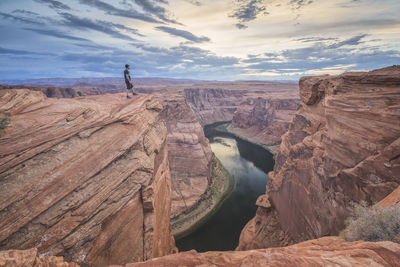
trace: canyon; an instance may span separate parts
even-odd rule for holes
[[[369,204],[375,204],[397,188],[400,182],[400,66],[393,67],[367,72],[351,72],[336,76],[303,77],[300,81],[301,106],[294,116],[287,131],[283,136],[275,164],[274,171],[270,173],[265,195],[256,203],[259,207],[256,215],[248,224],[243,231],[238,249],[247,249],[262,248],[272,244],[276,246],[297,242],[329,235],[337,235],[344,226],[344,221],[349,214],[349,209],[353,203],[365,201]]]
[[[27,253],[33,267],[37,257],[62,263],[64,259],[50,257],[63,255],[66,261],[97,266],[117,265],[122,266],[231,266],[352,265],[400,266],[400,245],[392,242],[347,242],[335,236],[342,230],[352,204],[362,201],[387,206],[399,204],[400,163],[400,66],[394,66],[369,72],[351,72],[336,76],[303,77],[300,81],[300,88],[291,83],[247,82],[201,82],[189,80],[171,82],[167,85],[143,83],[136,90],[143,93],[129,101],[120,92],[119,81],[109,82],[115,86],[79,84],[72,93],[60,88],[55,95],[40,85],[27,91],[30,86],[4,86],[0,92],[0,113],[11,116],[11,124],[0,138],[0,248],[4,250],[37,248],[33,252],[0,252],[0,263],[6,258],[12,261],[18,253]],[[198,253],[194,251],[168,255],[177,251],[171,232],[171,220],[194,208],[205,195],[212,181],[215,163],[208,139],[204,135],[203,126],[227,121],[226,131],[265,148],[276,155],[274,170],[268,174],[267,192],[256,200],[257,212],[242,231],[236,251]]]

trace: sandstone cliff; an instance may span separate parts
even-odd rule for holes
[[[273,267],[282,266],[344,266],[385,266],[396,267],[400,266],[400,244],[389,242],[345,242],[337,237],[327,237],[308,241],[287,247],[244,251],[236,251],[196,253],[195,251],[180,253],[150,260],[148,262],[128,264],[124,267],[155,267],[162,266],[166,267],[185,266],[233,266],[243,266],[250,267],[269,266]]]
[[[274,98],[266,96],[254,98],[248,98],[241,102],[232,119],[232,123],[228,128],[228,130],[238,135],[267,148],[269,150],[275,154],[278,150],[282,135],[288,130],[290,122],[299,105],[299,101],[297,97],[285,98],[285,94]]]
[[[167,129],[160,116],[162,106],[151,96],[140,95],[128,101],[123,94],[83,97],[72,99],[47,99],[42,93],[23,90],[0,90],[0,112],[11,115],[11,124],[0,138],[0,249],[17,249],[37,248],[41,256],[62,255],[69,261],[100,266],[138,261],[168,254],[174,249],[174,242],[170,232],[170,217],[171,185],[166,141]]]
[[[296,242],[323,236],[337,234],[344,226],[344,220],[348,215],[350,203],[364,201],[373,204],[379,201],[394,190],[400,183],[400,67],[394,67],[368,72],[350,72],[336,77],[326,76],[301,78],[300,85],[301,107],[296,113],[290,125],[288,132],[283,136],[274,171],[269,174],[269,181],[267,185],[267,194],[283,232]],[[251,230],[249,225],[243,230],[253,235],[253,244],[266,244],[263,240],[268,239],[263,231],[270,226],[264,212],[258,212],[254,220],[262,223],[257,225],[255,230]],[[242,246],[248,247],[243,240]],[[261,210],[266,208],[259,206]]]
[[[198,202],[200,198],[206,191],[211,174],[211,166],[212,152],[208,140],[204,135],[203,128],[197,120],[187,103],[185,98],[179,94],[170,94],[166,96],[163,94],[155,94],[158,99],[162,101],[164,108],[160,116],[165,120],[168,130],[167,141],[172,182],[172,212],[171,216],[175,216],[190,208]]]

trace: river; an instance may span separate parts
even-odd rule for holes
[[[201,226],[190,234],[176,241],[176,244],[180,251],[187,251],[193,249],[199,252],[233,250],[238,244],[239,237],[242,229],[250,219],[254,217],[257,207],[255,204],[257,197],[264,193],[267,180],[267,173],[273,169],[274,163],[273,155],[261,147],[236,137],[233,135],[220,130],[222,124],[215,124],[204,127],[205,136],[210,140],[211,149],[229,173],[234,184],[234,188],[232,192],[217,211]]]

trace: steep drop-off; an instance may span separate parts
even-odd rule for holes
[[[249,141],[260,145],[274,153],[278,150],[282,135],[287,131],[291,119],[297,109],[299,104],[298,89],[296,84],[286,83],[268,83],[264,84],[250,83],[239,86],[240,82],[237,89],[223,89],[219,88],[213,89],[208,88],[198,89],[185,89],[183,93],[188,103],[201,124],[205,125],[223,121],[233,121],[227,128],[228,131],[240,137]]]
[[[242,102],[233,116],[232,123],[228,128],[229,131],[248,140],[256,143],[266,148],[275,154],[278,152],[282,135],[288,130],[290,121],[299,106],[299,100],[296,98],[285,98],[283,95],[275,98],[264,96],[265,97],[251,98],[247,98]]]
[[[168,156],[166,145],[167,129],[160,115],[163,106],[151,96],[141,95],[128,101],[123,94],[82,97],[71,99],[48,99],[42,93],[25,90],[0,90],[0,112],[11,116],[11,123],[0,139],[0,249],[26,249],[34,247],[38,249],[40,256],[62,255],[69,261],[100,266],[140,261],[170,253],[175,249],[173,238],[170,232],[170,213],[171,189]]]
[[[290,125],[288,132],[283,136],[274,171],[269,174],[269,181],[267,185],[267,195],[263,198],[268,198],[275,215],[274,220],[268,217],[269,212],[261,205],[254,220],[257,222],[253,228],[250,221],[243,231],[242,236],[247,236],[246,240],[240,239],[242,248],[257,248],[268,244],[268,228],[273,228],[269,222],[276,220],[281,227],[274,227],[297,242],[327,235],[336,235],[344,226],[344,221],[349,213],[348,207],[354,202],[367,201],[370,205],[378,202],[395,189],[400,183],[400,67],[394,67],[368,72],[350,72],[337,76],[305,77],[300,80],[301,107],[296,113]]]
[[[190,208],[197,203],[202,195],[206,192],[211,174],[211,166],[212,152],[208,141],[204,134],[202,127],[187,104],[185,98],[179,94],[154,94],[162,103],[164,107],[161,116],[165,121],[168,129],[167,140],[172,181],[172,216],[175,216]]]

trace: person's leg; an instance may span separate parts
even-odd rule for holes
[[[130,86],[127,82],[126,84],[126,98],[131,98],[129,95]]]

